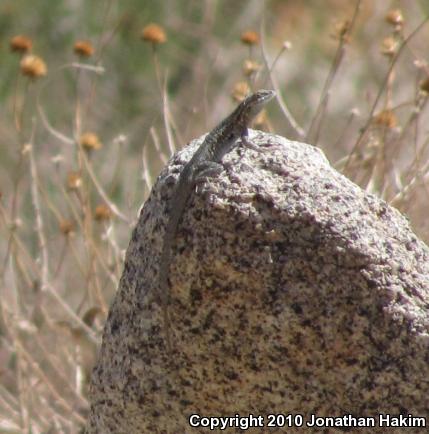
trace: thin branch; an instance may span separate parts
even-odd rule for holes
[[[42,212],[38,188],[39,182],[36,163],[34,157],[34,145],[35,125],[35,121],[33,118],[33,124],[30,142],[27,148],[29,154],[30,168],[30,172],[32,180],[31,185],[31,193],[36,219],[37,236],[38,236],[41,255],[41,288],[43,292],[48,287],[49,260],[46,239],[44,231],[44,225],[42,216]]]
[[[298,123],[294,118],[281,95],[280,89],[276,79],[271,68],[269,64],[268,55],[265,46],[265,30],[264,17],[261,24],[261,50],[265,66],[268,72],[269,78],[272,86],[276,93],[276,98],[281,109],[284,115],[290,126],[299,138],[303,138],[305,136],[305,132],[302,127],[300,127]]]
[[[349,155],[349,157],[344,167],[344,171],[346,171],[350,163],[351,159],[353,155],[356,151],[366,135],[371,125],[374,115],[376,109],[381,98],[390,79],[391,73],[403,51],[410,41],[424,26],[429,20],[429,15],[413,30],[407,38],[405,38],[394,57],[385,76],[384,80],[370,111],[368,118],[364,126],[361,130],[361,132]]]
[[[309,140],[316,122],[319,124],[318,131],[320,128],[323,116],[326,110],[330,89],[337,73],[345,52],[345,46],[347,42],[347,38],[351,33],[355,25],[361,3],[361,0],[357,0],[351,22],[346,30],[346,34],[340,37],[338,47],[333,61],[322,91],[317,109],[310,125],[306,138],[306,140]],[[319,130],[315,136],[319,136]]]
[[[85,151],[82,151],[81,154],[85,167],[98,193],[101,197],[107,206],[108,206],[112,213],[125,222],[130,225],[131,224],[131,220],[117,208],[117,206],[111,201],[99,182],[85,153]]]

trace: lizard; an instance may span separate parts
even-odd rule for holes
[[[238,138],[246,146],[253,147],[248,139],[248,129],[251,122],[268,102],[275,96],[275,92],[271,90],[259,90],[244,99],[229,116],[224,119],[210,132],[206,136],[203,142],[183,169],[180,174],[167,210],[168,219],[163,239],[163,244],[160,257],[158,288],[160,297],[165,333],[167,352],[172,354],[168,306],[170,302],[170,292],[168,283],[172,249],[177,234],[178,226],[186,208],[186,204],[194,189],[196,184],[200,180],[220,173],[223,169],[221,162],[223,156],[230,152],[238,143]]]

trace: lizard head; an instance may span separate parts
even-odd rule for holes
[[[247,117],[246,121],[249,122],[261,111],[265,104],[275,96],[275,92],[271,90],[259,90],[245,98],[239,106],[239,113],[241,113]]]

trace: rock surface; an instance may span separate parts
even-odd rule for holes
[[[230,429],[225,432],[330,432],[350,432],[350,428],[305,428],[312,414],[319,417],[351,415],[355,417],[375,417],[375,428],[352,428],[352,432],[373,433],[386,432],[386,427],[378,427],[378,414],[419,416],[429,418],[429,248],[412,233],[406,219],[380,199],[366,193],[332,168],[319,150],[309,145],[290,141],[278,136],[252,131],[250,139],[262,148],[260,152],[239,147],[224,158],[225,171],[201,185],[190,199],[177,236],[170,273],[172,303],[169,308],[174,346],[173,354],[167,354],[161,310],[156,298],[158,262],[166,219],[165,208],[180,170],[201,142],[201,138],[177,154],[160,176],[143,208],[128,249],[123,275],[105,327],[102,349],[93,375],[88,433],[189,433],[210,432],[207,428],[189,426],[189,415],[233,417],[236,427],[239,420],[233,416],[263,415],[264,428]],[[268,414],[303,415],[303,427],[268,427]],[[427,428],[391,428],[388,433],[424,433]]]

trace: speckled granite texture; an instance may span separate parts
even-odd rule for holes
[[[208,433],[208,429],[189,427],[189,415],[213,416],[258,415],[266,416],[272,413],[326,416],[376,416],[380,413],[429,417],[429,249],[412,232],[406,219],[379,199],[366,193],[333,169],[319,150],[311,146],[261,132],[251,132],[251,140],[262,148],[261,153],[240,147],[224,158],[225,172],[199,186],[189,201],[174,248],[171,270],[171,317],[174,354],[166,354],[161,309],[156,300],[158,262],[166,219],[165,208],[180,170],[201,141],[196,141],[176,156],[162,173],[142,211],[128,249],[124,272],[105,327],[102,349],[93,376],[88,433],[106,434],[163,433]],[[428,428],[285,428],[265,427],[244,431],[234,427],[224,431],[253,433],[294,432],[425,433]]]

